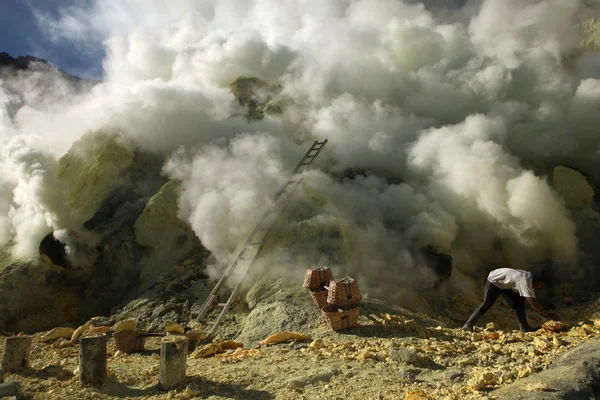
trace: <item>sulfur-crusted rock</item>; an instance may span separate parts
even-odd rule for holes
[[[179,183],[175,181],[169,181],[161,187],[159,191],[149,199],[146,205],[134,224],[136,242],[149,250],[141,261],[142,267],[140,271],[140,278],[142,282],[150,281],[165,272],[172,270],[176,261],[184,257],[194,249],[201,253],[204,251],[199,241],[189,226],[178,217],[178,207]],[[179,275],[185,274],[184,270]]]
[[[534,337],[533,342],[536,347],[541,350],[547,350],[551,348],[552,347],[552,343],[548,340],[544,338],[538,337]]]

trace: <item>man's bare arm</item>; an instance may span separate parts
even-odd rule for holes
[[[527,299],[529,303],[536,312],[548,319],[558,321],[559,319],[557,315],[552,313],[548,311],[539,303],[535,297],[528,297]]]

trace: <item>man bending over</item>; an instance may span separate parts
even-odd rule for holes
[[[556,315],[546,310],[537,300],[535,294],[535,289],[542,287],[545,281],[545,274],[543,270],[537,270],[533,272],[508,268],[500,268],[490,272],[486,280],[484,288],[483,301],[480,306],[476,309],[465,323],[462,329],[468,331],[472,331],[474,325],[477,321],[495,302],[500,294],[502,295],[515,312],[521,332],[529,332],[534,330],[527,322],[525,307],[525,299],[541,315],[548,319],[558,321],[559,319]]]

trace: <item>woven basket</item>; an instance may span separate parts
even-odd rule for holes
[[[325,286],[327,286],[333,278],[333,274],[330,268],[326,266],[322,266],[313,270],[309,269],[307,270],[303,287],[316,291],[320,291],[325,290]]]
[[[349,307],[341,307],[329,304],[322,308],[322,314],[329,328],[334,331],[338,331],[340,330],[358,326],[358,317],[360,313],[360,308],[358,305]]]
[[[351,276],[338,280],[331,281],[328,289],[329,291],[326,303],[338,306],[350,306],[358,304],[362,298],[358,283]]]
[[[327,305],[327,301],[328,291],[326,290],[322,290],[316,291],[310,290],[309,292],[314,302],[317,306],[320,309],[326,305]]]
[[[114,336],[117,350],[118,350],[124,353],[129,353],[140,352],[144,350],[144,346],[146,339],[146,337],[138,335],[135,331],[122,331],[120,332],[116,332],[112,335]]]

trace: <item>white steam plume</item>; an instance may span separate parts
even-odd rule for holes
[[[572,260],[578,248],[575,224],[546,177],[557,163],[567,163],[592,173],[599,167],[597,126],[600,82],[588,72],[598,69],[600,58],[587,55],[568,66],[563,60],[582,38],[578,23],[597,12],[579,0],[493,0],[456,2],[455,8],[436,2],[388,0],[203,1],[177,0],[152,2],[95,0],[87,8],[71,5],[62,9],[58,19],[38,13],[40,23],[57,41],[70,40],[83,47],[105,43],[104,82],[76,101],[39,102],[21,107],[11,119],[0,113],[4,166],[12,160],[9,149],[21,146],[30,135],[38,135],[48,143],[47,154],[55,160],[84,132],[109,127],[119,127],[140,149],[171,157],[164,168],[167,176],[184,181],[179,212],[209,249],[225,259],[269,205],[268,200],[303,152],[284,138],[291,130],[311,132],[316,138],[330,140],[328,147],[336,161],[331,171],[340,173],[349,168],[368,171],[370,175],[349,181],[317,176],[309,182],[333,201],[365,250],[355,269],[376,281],[381,271],[398,271],[397,280],[418,269],[411,255],[418,246],[431,243],[456,256],[458,267],[473,272],[487,270],[490,256],[521,268],[541,258]],[[64,209],[39,195],[22,196],[21,192],[58,196],[36,188],[54,188],[53,173],[34,175],[26,169],[6,180],[0,198],[0,241],[14,240],[18,249],[30,249],[28,232],[38,234],[41,228],[26,228],[32,220],[40,227],[62,228]],[[227,85],[239,76],[252,76],[283,85],[283,95],[290,100],[281,119],[268,117],[253,124],[232,115],[239,111]],[[9,100],[3,96],[0,110],[8,109]]]

